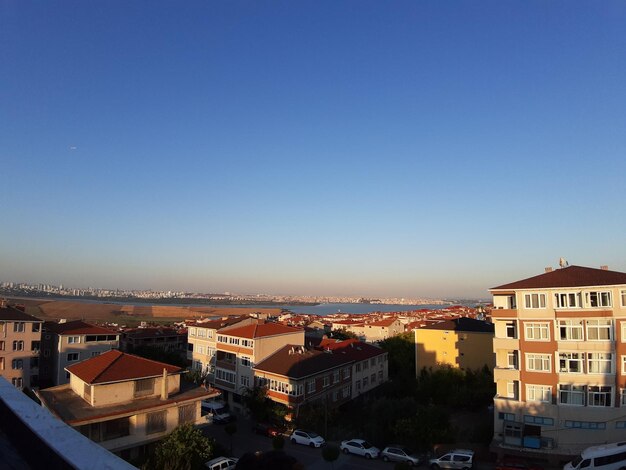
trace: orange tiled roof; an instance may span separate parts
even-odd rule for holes
[[[367,324],[369,326],[373,326],[388,327],[392,325],[396,320],[395,318],[391,318],[389,319],[385,319],[372,322]]]
[[[81,335],[85,334],[102,335],[116,335],[120,334],[114,331],[87,323],[81,320],[76,320],[62,323],[50,322],[44,322],[44,328],[59,335],[68,335],[72,334]]]
[[[492,290],[507,289],[562,288],[599,286],[608,285],[619,285],[626,284],[626,273],[578,266],[570,266],[565,268],[559,269],[529,278],[492,288]]]
[[[223,331],[223,334],[243,338],[250,338],[248,339],[263,337],[278,335],[305,331],[301,328],[292,327],[276,323],[263,323],[261,324],[252,324],[239,327],[234,327]]]
[[[147,359],[134,355],[121,352],[117,350],[111,350],[98,356],[86,360],[66,368],[71,373],[75,375],[85,382],[91,384],[114,382],[159,376],[163,374],[164,367],[169,374],[174,374],[182,371],[182,369],[176,366]]]

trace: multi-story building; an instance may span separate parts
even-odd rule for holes
[[[416,374],[418,375],[425,368],[434,368],[442,366],[448,366],[463,369],[482,369],[485,365],[492,369],[495,365],[495,358],[493,350],[493,344],[494,328],[493,324],[484,321],[463,317],[427,325],[414,330],[415,340]]]
[[[363,340],[365,341],[372,342],[381,341],[404,332],[404,327],[401,321],[397,318],[387,318],[358,325],[354,325],[348,328],[348,330],[353,332]]]
[[[190,363],[192,368],[201,372],[209,383],[214,383],[215,355],[217,348],[217,331],[236,324],[240,326],[259,322],[257,320],[248,316],[238,316],[236,317],[225,317],[216,320],[202,321],[197,321],[192,323],[188,323],[188,335],[187,358]]]
[[[492,288],[493,300],[492,318],[495,327],[494,350],[496,357],[494,376],[496,385],[493,450],[502,454],[504,448],[517,448],[557,456],[572,456],[589,445],[623,440],[626,429],[626,273],[575,266],[554,270],[547,268],[544,274]]]
[[[224,399],[237,411],[241,410],[241,398],[246,391],[254,386],[254,366],[287,344],[299,346],[304,346],[304,330],[276,323],[269,323],[258,319],[256,322],[242,326],[236,325],[219,329],[217,335],[214,386],[222,391]]]
[[[145,446],[164,437],[180,424],[191,423],[197,425],[206,424],[206,418],[201,416],[201,401],[218,395],[217,391],[182,381],[180,376],[184,372],[181,368],[115,350],[111,350],[100,355],[67,367],[70,377],[70,383],[38,391],[43,406],[66,423],[105,448],[127,459],[139,457],[146,450]]]
[[[89,358],[94,357],[112,349],[119,349],[119,334],[114,331],[87,323],[81,320],[73,321],[45,322],[43,326],[41,368],[41,381],[44,386],[60,385],[69,382],[70,375],[66,367]]]
[[[179,352],[183,357],[186,353],[187,341],[187,336],[186,332],[177,330],[178,329],[167,327],[142,327],[124,330],[122,334],[120,346],[123,351],[133,353],[139,348],[144,347],[158,348],[168,352]]]
[[[21,389],[38,385],[40,352],[41,344],[41,329],[43,321],[26,313],[21,306],[9,306],[3,300],[0,306],[0,376],[4,377],[14,386]]]

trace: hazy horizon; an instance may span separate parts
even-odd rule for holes
[[[539,274],[563,257],[573,264],[626,272],[625,217],[626,175],[626,2],[499,2],[369,1],[233,2],[108,2],[104,5],[70,0],[58,3],[9,0],[0,3],[0,38],[2,42],[0,154],[4,182],[0,216],[0,279],[113,288],[379,297],[487,298],[488,288]]]

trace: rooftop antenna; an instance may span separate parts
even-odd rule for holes
[[[565,258],[561,257],[560,256],[559,263],[560,268],[564,268],[568,266],[569,266],[569,264]]]

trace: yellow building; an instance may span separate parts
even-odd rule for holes
[[[423,368],[434,368],[442,366],[449,366],[466,370],[482,369],[486,364],[491,370],[495,365],[495,356],[493,352],[493,346],[494,328],[492,324],[482,321],[463,317],[445,321],[420,328],[415,330],[416,373],[419,374]]]

